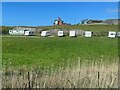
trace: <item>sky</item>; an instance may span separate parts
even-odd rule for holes
[[[2,25],[9,26],[49,26],[53,25],[54,20],[58,18],[58,17],[62,17],[61,18],[65,23],[69,23],[74,24],[80,23],[81,20],[86,19],[96,19],[100,20],[111,19],[111,18],[116,19],[118,18],[118,3],[116,2],[3,2],[2,5]]]
[[[119,0],[0,0],[3,2],[119,2]]]

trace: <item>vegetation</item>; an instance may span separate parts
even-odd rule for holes
[[[110,31],[118,31],[118,25],[73,25],[69,26],[37,26],[33,28],[45,30],[58,29],[64,29],[62,30],[66,29],[68,30],[72,29],[85,30],[90,30],[90,31],[102,33]],[[14,26],[2,26],[2,34],[8,34],[8,32],[9,30],[14,28]],[[20,26],[23,27],[29,27],[27,26]],[[33,26],[28,26],[31,27]]]
[[[13,27],[9,26],[2,26],[2,34],[8,34],[9,30],[13,29]],[[0,26],[0,28],[1,28],[1,27]]]
[[[24,37],[26,36],[20,37],[7,37],[7,36],[2,38],[2,49],[3,81],[3,88],[51,88],[49,87],[56,88],[118,88],[118,38],[113,39],[106,37],[108,36],[102,37],[94,37],[90,38],[80,37],[71,38],[67,36],[65,37]],[[102,33],[110,30],[113,31],[117,31],[117,26],[113,25],[109,26],[92,26],[85,26],[80,25],[82,26],[63,26],[63,28],[73,28],[80,27],[80,29],[89,30],[94,30],[94,32],[97,32]],[[54,27],[44,27],[44,29],[51,29]],[[59,28],[59,26],[57,27],[55,28]]]
[[[81,59],[78,59],[74,67],[71,68],[71,66],[73,66],[73,64],[72,62],[68,62],[67,67],[63,69],[60,65],[59,68],[54,71],[55,68],[53,67],[44,69],[41,67],[36,67],[38,68],[33,67],[28,71],[27,67],[23,67],[18,69],[19,70],[13,70],[12,68],[8,68],[3,71],[3,79],[2,77],[3,83],[2,81],[3,88],[118,88],[118,62],[115,62],[111,64],[106,64],[108,65],[103,64],[104,60],[101,59],[101,62],[99,63],[94,62],[96,61],[90,62],[88,61],[81,64]]]
[[[112,62],[115,59],[117,59],[118,55],[117,49],[118,50],[117,38],[115,39],[111,39],[106,37],[102,38],[98,37],[87,38],[75,37],[77,38],[61,37],[62,38],[56,37],[35,38],[23,37],[17,37],[5,38],[4,36],[2,46],[3,46],[2,51],[3,49],[3,64],[5,67],[12,66],[16,66],[16,67],[24,65],[31,66],[37,66],[41,65],[48,66],[54,63],[56,65],[61,63],[59,62],[64,62],[66,65],[69,58],[71,61],[76,59],[79,57],[83,59],[81,60],[88,59],[86,60],[91,60],[92,58],[99,59],[100,57],[104,57],[105,60],[107,59],[108,60]],[[104,62],[108,62],[106,61],[104,61]]]
[[[37,28],[47,29],[49,30],[50,29],[72,29],[85,30],[89,30],[95,32],[101,32],[112,31],[110,30],[114,31],[118,31],[118,25],[73,25],[69,26],[52,26],[40,27]]]

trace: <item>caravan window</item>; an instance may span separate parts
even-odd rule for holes
[[[14,31],[10,30],[11,33],[14,33],[12,32]]]
[[[115,33],[111,33],[111,35],[115,35]]]

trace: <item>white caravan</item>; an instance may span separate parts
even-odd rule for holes
[[[58,31],[58,35],[59,37],[64,36],[64,32],[62,31]]]
[[[113,38],[117,37],[116,36],[116,32],[114,31],[109,31],[108,36],[108,37]]]
[[[120,32],[117,32],[116,35],[118,37],[120,37]]]
[[[69,34],[70,37],[75,37],[76,35],[76,31],[70,31]]]
[[[92,37],[92,32],[90,31],[85,31],[85,37]]]
[[[9,34],[12,35],[24,35],[24,32],[26,31],[22,30],[9,30]]]
[[[48,31],[42,31],[41,34],[41,36],[45,37],[50,35],[50,32]]]
[[[24,33],[25,36],[30,36],[34,35],[34,32],[32,31],[25,31],[25,35]]]

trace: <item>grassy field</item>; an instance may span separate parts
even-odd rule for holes
[[[117,38],[113,39],[111,39],[107,37],[91,37],[93,38],[77,37],[74,38],[66,37],[17,37],[3,37],[2,40],[2,51],[3,73],[3,78],[2,76],[3,84],[3,88],[51,88],[49,87],[56,88],[118,88],[118,40]]]
[[[49,66],[52,64],[56,64],[54,65],[56,66],[60,64],[60,62],[67,64],[67,60],[69,60],[72,62],[73,62],[79,58],[80,58],[84,61],[85,60],[89,60],[96,59],[96,63],[99,59],[103,58],[105,59],[104,62],[110,61],[111,62],[117,59],[118,57],[118,47],[117,38],[115,39],[111,39],[106,37],[100,38],[102,37],[97,37],[87,38],[81,37],[83,38],[78,37],[74,38],[64,37],[49,37],[41,38],[43,37],[38,38],[34,38],[22,37],[21,38],[17,37],[5,38],[4,36],[2,44],[3,48],[3,66],[7,67],[12,66],[18,67],[23,65],[31,67],[32,66],[43,66],[44,64],[44,67]]]
[[[67,37],[69,36],[63,37],[40,37],[39,35],[34,37],[27,37],[23,36],[21,37],[5,35],[2,38],[2,71],[3,69],[2,78],[2,87],[5,88],[118,88],[118,59],[119,61],[118,54],[118,38],[112,39],[107,37],[106,34],[103,37],[104,32],[108,33],[108,31],[118,31],[118,26],[116,25],[82,25],[78,26],[74,25],[76,26],[48,27],[37,27],[40,28],[44,28],[45,30],[52,29],[59,29],[57,28],[66,29],[73,29],[90,30],[94,32],[97,32],[101,35],[98,37],[93,36],[92,38],[87,38],[80,36],[73,38]]]

